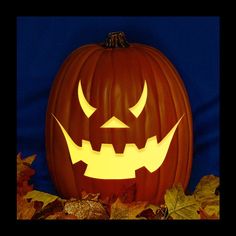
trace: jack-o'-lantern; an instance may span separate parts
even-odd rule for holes
[[[187,93],[179,74],[169,60],[158,50],[146,45],[135,43],[128,44],[122,32],[109,33],[104,44],[94,44],[82,46],[70,54],[61,67],[52,86],[48,104],[46,119],[46,146],[48,166],[58,193],[65,198],[79,197],[83,190],[90,193],[100,193],[102,198],[116,196],[125,189],[134,184],[136,185],[135,200],[147,201],[158,204],[162,202],[166,189],[170,188],[175,184],[179,183],[186,189],[190,176],[192,161],[192,119],[190,106]]]

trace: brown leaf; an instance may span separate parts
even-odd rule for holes
[[[168,213],[168,209],[166,205],[161,205],[156,211],[156,219],[164,220],[166,219],[170,219],[170,215]]]
[[[39,201],[33,201],[34,205],[34,207],[36,210],[35,215],[34,216],[41,211],[43,206],[43,202]]]
[[[33,185],[29,185],[28,181],[29,181],[31,176],[35,174],[35,170],[30,167],[30,166],[35,159],[37,155],[33,155],[28,157],[24,159],[22,159],[21,153],[18,153],[17,158],[17,193],[20,195],[25,195],[25,194],[33,189]]]
[[[79,219],[77,217],[73,215],[67,214],[65,212],[61,211],[62,212],[57,212],[53,214],[46,217],[45,219],[48,220],[75,220]]]
[[[91,193],[87,193],[86,191],[82,191],[81,196],[82,199],[85,200],[99,201],[99,199],[100,193],[95,193],[97,194]]]
[[[28,182],[29,181],[21,181],[23,182],[19,182],[17,185],[17,193],[22,196],[23,196],[29,192],[33,190],[33,185],[29,185]]]
[[[211,215],[208,214],[204,209],[200,208],[199,210],[200,218],[206,220],[212,220],[219,219],[219,216],[218,216],[214,213]]]
[[[139,214],[137,215],[138,219],[140,217],[144,218],[143,217],[150,220],[156,219],[156,215],[153,211],[153,210],[149,208],[144,210]]]
[[[32,155],[23,159],[21,153],[18,153],[17,156],[17,180],[24,178],[28,178],[32,176],[34,174],[34,170],[31,167],[32,162],[35,160],[36,156],[37,155]]]
[[[42,208],[36,212],[33,218],[34,219],[45,219],[49,216],[54,214],[58,212],[62,212],[63,211],[66,200],[58,199],[54,200],[56,201],[51,202],[42,209]],[[39,202],[42,204],[43,204],[43,202]],[[34,203],[36,202],[38,201],[34,201]]]
[[[120,199],[118,197],[117,199],[111,206],[110,220],[111,219],[138,219],[137,217],[145,208],[147,204],[147,202],[138,202],[126,203],[122,203]]]
[[[108,216],[106,211],[102,204],[99,202],[88,200],[70,200],[65,203],[64,212],[69,214],[74,215],[79,219],[108,219]]]
[[[145,210],[138,215],[138,217],[143,217],[147,219],[154,220],[165,220],[167,218],[168,214],[168,210],[166,205],[157,206],[152,204],[150,204],[146,206]]]
[[[19,164],[23,163],[29,166],[31,166],[36,157],[36,155],[35,154],[27,157],[23,159],[22,160],[22,156],[21,153],[18,153],[17,156],[17,164]]]
[[[17,220],[31,220],[34,215],[36,211],[36,209],[34,207],[34,203],[32,202],[29,203],[28,201],[18,194],[17,195]]]

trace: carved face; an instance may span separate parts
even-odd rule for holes
[[[101,143],[101,149],[97,151],[93,149],[89,140],[82,140],[82,145],[80,146],[73,141],[68,133],[54,115],[64,135],[69,151],[72,164],[82,161],[87,164],[87,168],[85,172],[85,176],[101,179],[124,179],[135,178],[135,171],[143,167],[147,168],[150,172],[154,172],[160,167],[164,160],[169,148],[172,139],[176,129],[181,119],[180,119],[163,139],[159,144],[156,135],[148,138],[145,143],[144,147],[140,149],[133,143],[125,143],[124,152],[118,153],[113,149],[113,144]],[[137,119],[145,107],[148,95],[147,84],[145,80],[141,96],[135,105],[129,108],[129,110]],[[97,109],[89,104],[83,92],[81,81],[79,81],[78,88],[78,100],[83,111],[87,118],[90,118]],[[115,116],[114,115],[99,127],[101,129],[130,129],[130,127]],[[114,105],[122,106],[122,104],[116,104]],[[134,119],[131,123],[132,126],[132,122],[137,122]],[[113,130],[108,131],[113,133]],[[100,130],[96,131],[100,133]]]
[[[136,200],[147,200],[154,203],[158,203],[162,200],[167,188],[171,188],[174,183],[180,183],[184,188],[187,186],[191,170],[192,158],[192,125],[191,112],[187,94],[179,75],[172,65],[162,53],[155,49],[141,44],[132,44],[127,48],[105,48],[97,44],[93,44],[79,48],[70,55],[63,64],[53,84],[48,104],[46,123],[46,145],[48,166],[59,195],[67,198],[80,196],[81,191],[93,193],[100,193],[102,197],[117,195],[125,188],[133,184],[137,186]]]

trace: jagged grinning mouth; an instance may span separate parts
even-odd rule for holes
[[[132,143],[127,143],[123,153],[119,154],[115,152],[112,144],[102,144],[100,151],[93,150],[90,141],[82,140],[82,145],[80,146],[74,143],[74,142],[69,135],[57,118],[52,114],[56,120],[60,127],[65,138],[68,148],[72,164],[82,161],[87,165],[84,175],[88,177],[100,179],[126,179],[135,178],[135,171],[143,167],[147,168],[151,173],[157,170],[161,166],[164,161],[173,137],[178,125],[181,120],[183,115],[163,139],[159,143],[156,136],[151,137],[147,139],[146,143],[144,148],[138,149],[136,145]]]

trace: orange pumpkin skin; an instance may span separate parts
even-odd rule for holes
[[[167,189],[178,183],[182,184],[183,188],[187,187],[191,172],[193,140],[191,111],[187,93],[179,74],[169,60],[158,50],[147,45],[132,43],[128,48],[106,48],[99,44],[85,45],[72,52],[65,61],[59,71],[53,83],[49,99],[46,117],[46,151],[49,170],[58,193],[64,198],[79,197],[83,190],[90,193],[100,193],[102,198],[116,196],[134,183],[136,187],[135,200],[146,201],[156,204],[162,203]],[[147,139],[155,135],[159,143],[183,115],[183,117],[176,130],[164,162],[159,169],[151,173],[144,167],[136,171],[136,178],[120,180],[104,180],[86,177],[84,173],[86,166],[82,161],[72,165],[66,141],[58,124],[52,114],[58,119],[75,143],[81,146],[81,139],[89,140],[94,150],[99,151],[102,143],[111,143],[116,151],[122,153],[126,143],[135,143],[139,149],[144,147]],[[146,80],[148,89],[148,95],[145,107],[137,119],[130,113],[128,108],[134,105],[138,100],[142,91],[144,80]],[[79,103],[77,91],[80,79],[82,84],[84,95],[91,105],[97,109],[90,118],[86,117]],[[130,127],[129,129],[100,129],[101,125],[114,115]]]

